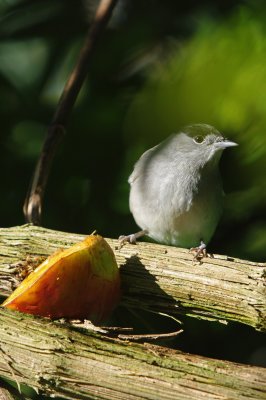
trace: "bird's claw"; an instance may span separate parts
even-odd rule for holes
[[[136,244],[138,238],[145,236],[148,232],[146,230],[142,230],[133,234],[125,235],[120,236],[118,240],[119,240],[119,249],[123,247],[127,242],[131,244]]]
[[[127,235],[123,235],[119,236],[119,239],[118,239],[120,243],[121,247],[127,242],[131,244],[136,244],[137,240],[136,234],[131,234]]]
[[[213,259],[213,255],[207,253],[207,247],[205,243],[201,240],[200,243],[201,244],[197,247],[193,247],[188,251],[194,253],[193,261],[197,261],[201,262],[203,258],[212,257]]]

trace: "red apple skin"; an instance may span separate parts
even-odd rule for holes
[[[57,252],[49,257],[28,276],[3,304],[4,307],[26,313],[57,319],[63,317],[69,319],[88,319],[95,323],[98,323],[105,320],[109,317],[120,298],[120,275],[113,251],[106,241],[100,235],[91,235],[84,240],[63,251]]]

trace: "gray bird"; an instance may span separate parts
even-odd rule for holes
[[[138,237],[146,234],[151,238],[160,243],[188,248],[196,246],[202,241],[199,249],[209,242],[215,230],[221,215],[224,195],[218,165],[222,152],[225,148],[238,145],[224,138],[214,127],[204,124],[195,124],[184,128],[180,133],[174,134],[161,143],[145,152],[136,163],[133,171],[129,178],[130,188],[130,209],[137,224],[143,230],[135,234],[120,237],[120,241],[135,242]]]

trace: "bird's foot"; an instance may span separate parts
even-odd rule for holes
[[[208,257],[214,258],[213,257],[213,255],[207,253],[207,247],[205,243],[201,240],[200,243],[201,244],[197,247],[193,247],[188,251],[194,253],[193,261],[197,261],[201,262],[203,258]]]
[[[146,235],[148,233],[146,230],[142,230],[133,234],[125,235],[120,236],[118,240],[119,240],[119,244],[120,244],[119,248],[123,247],[127,242],[131,244],[136,244],[138,238],[139,238]]]

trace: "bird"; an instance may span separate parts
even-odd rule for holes
[[[186,248],[191,248],[201,253],[206,254],[206,247],[214,233],[222,213],[224,195],[221,177],[219,169],[219,161],[224,149],[237,145],[238,144],[227,139],[215,128],[209,124],[197,123],[185,127],[178,133],[173,134],[159,144],[146,151],[136,163],[128,181],[130,185],[129,205],[135,221],[142,230],[136,233],[118,237],[121,243],[129,242],[134,244],[139,237],[146,235],[158,243]]]

